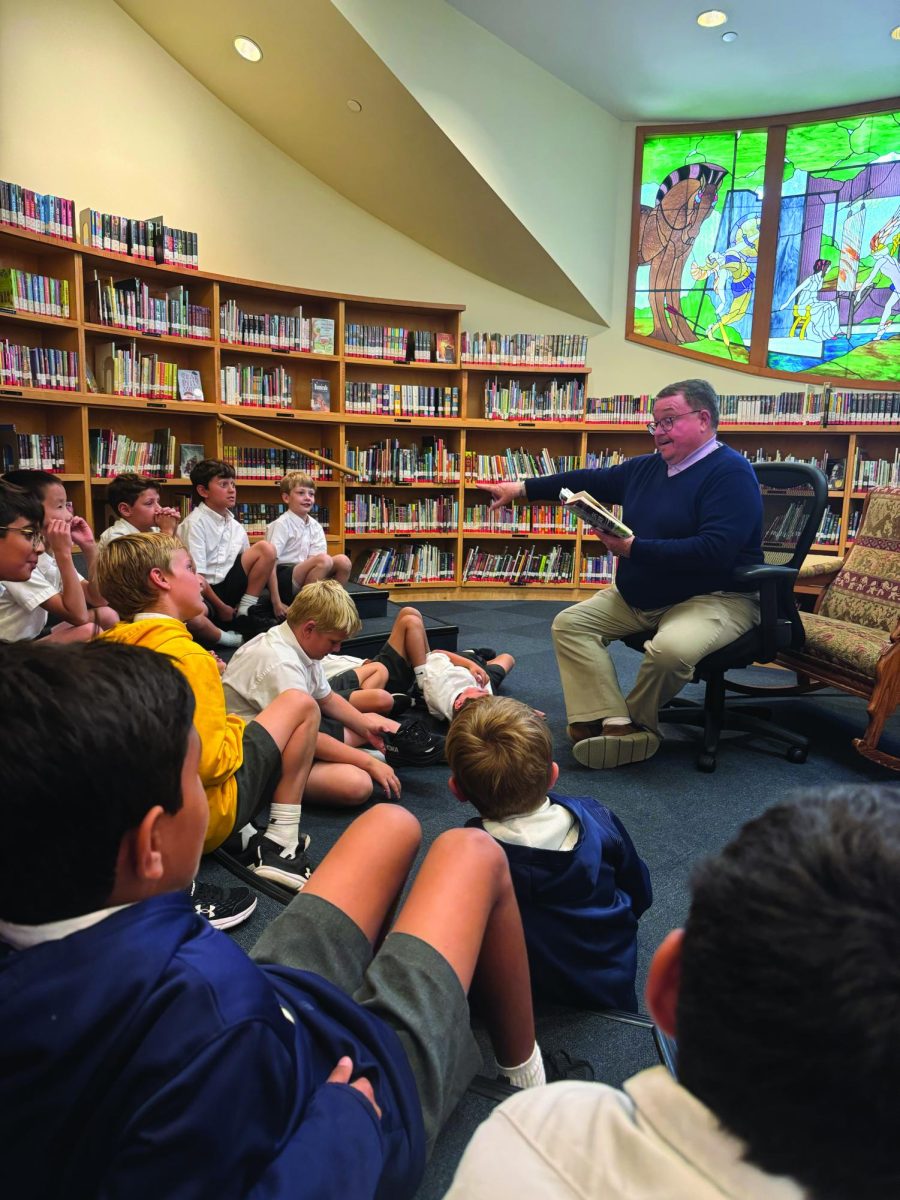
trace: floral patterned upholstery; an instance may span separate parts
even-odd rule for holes
[[[880,488],[872,491],[864,520],[856,540],[838,574],[826,592],[818,616],[890,633],[900,623],[900,488]],[[809,622],[803,616],[808,640],[811,633],[816,639],[815,618]]]
[[[823,663],[831,664],[863,680],[874,680],[877,661],[890,642],[889,634],[879,628],[872,628],[816,614],[801,613],[806,639],[802,649],[791,653],[792,664],[800,671],[806,661],[812,673],[821,670]]]

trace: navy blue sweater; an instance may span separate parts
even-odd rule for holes
[[[558,500],[560,489],[585,490],[603,504],[622,504],[624,521],[635,533],[629,558],[619,558],[615,584],[626,601],[635,608],[649,610],[673,605],[695,595],[738,590],[733,580],[734,568],[764,562],[761,548],[762,506],[758,480],[747,459],[724,445],[686,470],[669,478],[665,460],[657,454],[640,455],[609,469],[583,469],[525,481],[528,500]]]
[[[534,996],[540,1000],[593,1009],[604,1008],[637,1009],[635,992],[637,919],[653,901],[649,874],[623,825],[611,811],[589,797],[572,798],[550,792],[549,800],[570,810],[581,825],[577,844],[569,851],[541,849],[500,842],[508,858],[513,885],[521,912]],[[474,817],[467,825],[483,828],[483,820]]]

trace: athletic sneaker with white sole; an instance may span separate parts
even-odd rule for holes
[[[442,761],[444,754],[444,739],[441,735],[431,732],[420,718],[414,717],[402,721],[397,731],[383,734],[386,761],[392,766],[426,766]]]
[[[252,861],[248,865],[250,870],[263,877],[295,891],[301,891],[312,874],[313,866],[306,854],[304,842],[309,843],[303,836],[295,851],[288,850],[261,832],[251,844],[253,855]]]
[[[247,887],[240,886],[228,888],[194,880],[190,889],[190,898],[196,912],[207,919],[211,925],[218,929],[226,929],[234,927],[249,918],[257,906],[257,899]]]

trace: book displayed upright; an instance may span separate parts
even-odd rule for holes
[[[573,512],[583,521],[602,534],[607,533],[619,538],[627,538],[633,536],[633,531],[609,510],[584,491],[573,493],[570,489],[562,488],[560,492],[560,501],[566,509]]]
[[[330,318],[311,318],[310,336],[312,353],[319,354],[333,355],[335,343],[335,321]]]
[[[311,384],[310,407],[312,411],[319,411],[326,412],[331,410],[331,403],[330,384],[328,380],[313,378]]]
[[[200,373],[198,370],[181,369],[177,370],[178,391],[179,400],[194,400],[203,401],[204,397]]]

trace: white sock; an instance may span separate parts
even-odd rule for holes
[[[513,1067],[507,1067],[497,1063],[498,1073],[506,1077],[511,1085],[521,1088],[541,1086],[546,1083],[546,1078],[540,1046],[536,1042],[534,1048],[529,1058],[523,1063]]]
[[[423,690],[423,685],[426,669],[425,665],[423,664],[413,668],[416,683],[420,690]]]
[[[228,630],[222,630],[219,639],[218,645],[225,647],[236,647],[241,645],[243,641],[242,635],[234,631]]]
[[[296,850],[299,839],[299,826],[301,811],[301,804],[285,804],[271,803],[269,821],[265,835],[292,853]]]
[[[237,609],[237,615],[246,615],[251,607],[256,604],[259,598],[255,596],[245,593],[240,600]]]
[[[603,726],[620,726],[632,724],[630,717],[609,717],[603,719]]]

